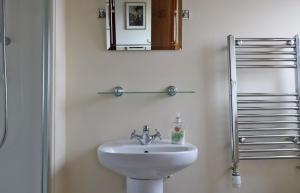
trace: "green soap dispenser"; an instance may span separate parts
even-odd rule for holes
[[[173,122],[173,126],[171,134],[171,140],[172,144],[177,144],[181,145],[185,143],[185,131],[183,129],[183,123],[182,121],[180,112],[177,112],[176,114],[176,118],[174,124]]]

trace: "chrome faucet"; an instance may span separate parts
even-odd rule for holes
[[[156,138],[159,138],[161,141],[161,136],[160,132],[156,129],[155,128],[156,133],[154,135],[150,135],[149,132],[149,128],[146,124],[143,129],[143,131],[142,135],[138,135],[136,134],[136,130],[134,130],[131,134],[131,139],[135,139],[139,141],[141,145],[148,145],[152,143]]]

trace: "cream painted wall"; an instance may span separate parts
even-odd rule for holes
[[[230,159],[230,147],[228,121],[228,104],[226,36],[231,33],[240,36],[268,36],[289,37],[300,32],[300,0],[294,0],[226,0],[183,0],[183,8],[191,10],[191,20],[183,22],[183,51],[119,52],[109,52],[105,50],[105,25],[104,20],[97,20],[97,8],[105,6],[105,0],[67,0],[67,146],[66,193],[125,193],[125,178],[101,166],[98,162],[96,156],[96,149],[98,145],[108,141],[123,138],[128,138],[132,129],[141,129],[144,124],[162,131],[163,136],[169,137],[171,123],[174,119],[175,111],[181,111],[186,125],[187,141],[191,142],[199,147],[199,160],[192,166],[177,174],[165,183],[165,193],[254,193],[300,193],[300,171],[295,168],[299,162],[295,161],[246,161],[241,163],[241,170],[244,184],[240,190],[234,190],[231,186]],[[186,90],[193,89],[198,92],[193,95],[181,95],[171,98],[161,95],[125,96],[121,98],[116,98],[109,96],[97,96],[97,91],[107,91],[115,86],[120,85],[129,90],[161,90],[172,84]],[[261,76],[262,82],[269,77]]]

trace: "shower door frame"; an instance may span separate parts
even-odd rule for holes
[[[50,156],[51,148],[50,144],[51,140],[51,123],[52,117],[51,119],[52,111],[52,100],[51,96],[52,91],[51,87],[52,83],[52,65],[53,67],[52,60],[52,22],[51,16],[52,18],[52,11],[51,4],[52,0],[44,0],[44,15],[43,38],[43,79],[43,93],[42,98],[43,96],[42,103],[43,101],[42,108],[42,138],[43,143],[42,146],[42,162],[43,160],[42,166],[41,193],[50,193],[50,185],[49,187],[50,181]]]
[[[52,184],[54,180],[52,180],[53,173],[52,171],[54,167],[51,161],[54,156],[54,149],[51,144],[53,136],[53,121],[53,105],[54,101],[53,92],[54,88],[53,87],[53,65],[54,67],[53,58],[53,39],[54,27],[53,18],[55,15],[55,10],[54,6],[56,0],[44,0],[44,15],[43,38],[43,85],[43,89],[42,120],[42,142],[43,140],[42,149],[42,177],[41,182],[42,184],[41,193],[48,193],[52,192]]]

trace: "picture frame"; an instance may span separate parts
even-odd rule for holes
[[[129,30],[146,30],[146,2],[126,2],[125,6],[126,8],[126,29]]]

